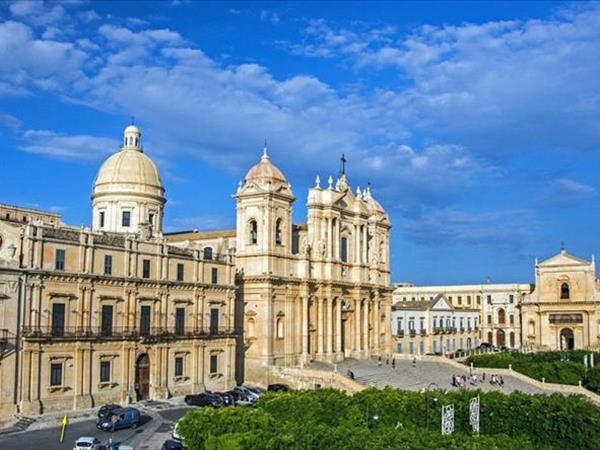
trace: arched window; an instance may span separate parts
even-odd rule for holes
[[[560,294],[560,298],[563,299],[570,299],[570,291],[568,283],[562,283],[561,285]]]
[[[342,262],[347,262],[348,260],[348,241],[346,237],[342,237],[340,243],[340,257]]]
[[[253,245],[258,243],[257,242],[257,224],[256,220],[251,220],[249,223],[249,244]]]
[[[275,229],[275,241],[276,245],[281,245],[282,243],[282,219],[277,219]]]
[[[251,317],[247,319],[247,336],[250,337],[255,337],[255,319]]]
[[[279,339],[283,339],[284,337],[284,330],[283,317],[282,319],[281,317],[277,319],[276,326],[276,337]]]
[[[206,260],[212,260],[213,258],[213,251],[212,247],[205,247],[203,250],[203,259]]]
[[[498,323],[501,324],[505,324],[506,320],[506,317],[505,310],[501,308],[501,309],[498,310]]]
[[[509,339],[509,343],[511,348],[514,348],[515,346],[515,334],[514,332],[510,332]]]

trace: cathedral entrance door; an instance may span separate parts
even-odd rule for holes
[[[498,330],[496,334],[497,347],[500,348],[505,346],[506,341],[505,336],[505,332],[502,330]]]
[[[146,399],[149,397],[150,375],[150,365],[149,358],[148,354],[144,353],[139,356],[136,361],[135,374],[135,390],[136,396],[138,401]]]
[[[562,351],[573,350],[574,348],[574,335],[572,329],[569,328],[565,328],[561,330],[560,335],[560,347]]]

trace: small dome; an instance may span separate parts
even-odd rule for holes
[[[127,134],[132,133],[141,134],[139,128],[132,124],[125,128],[124,133]]]
[[[253,182],[258,184],[277,183],[282,183],[287,184],[287,180],[281,171],[271,162],[267,152],[266,145],[260,162],[252,167],[247,173],[245,178],[247,182]]]

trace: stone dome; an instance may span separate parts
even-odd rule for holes
[[[270,182],[274,184],[278,183],[287,184],[287,180],[281,171],[271,162],[267,152],[267,148],[265,146],[260,162],[253,166],[248,172],[245,177],[246,182],[253,182],[260,185],[266,184]]]
[[[157,190],[162,191],[164,190],[160,176],[157,168],[153,161],[141,151],[132,149],[122,149],[109,157],[102,165],[99,171],[94,184],[94,188],[107,187],[111,185],[116,187],[129,189],[137,187],[141,190]]]
[[[130,125],[124,130],[122,147],[114,154],[105,160],[99,170],[93,185],[92,199],[93,213],[93,229],[114,232],[137,232],[148,225],[157,233],[162,232],[162,224],[165,200],[164,195],[165,191],[156,165],[143,151],[141,144],[141,132],[137,127]]]

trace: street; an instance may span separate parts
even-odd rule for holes
[[[91,436],[99,438],[104,445],[112,435],[113,441],[133,446],[137,450],[147,449],[152,450],[158,450],[164,440],[169,438],[173,424],[190,408],[180,406],[158,411],[142,410],[142,423],[135,429],[125,429],[110,433],[97,430],[95,418],[69,424],[66,429],[64,442],[59,442],[61,427],[59,426],[36,430],[26,430],[22,432],[0,436],[0,450],[72,450],[76,439],[83,436]]]

